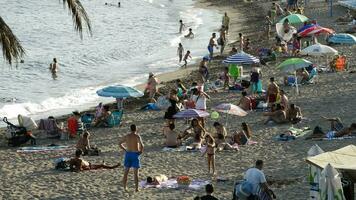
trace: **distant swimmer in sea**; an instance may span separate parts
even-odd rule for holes
[[[179,33],[182,33],[185,27],[185,25],[181,19],[179,22],[180,24]]]
[[[121,7],[121,3],[119,1],[118,3],[118,7]]]
[[[189,28],[189,33],[183,37],[191,39],[194,38],[194,33],[193,33],[191,28]]]
[[[115,4],[109,3],[105,3],[105,5],[109,6],[113,6],[117,7],[115,6],[121,7],[121,3],[119,1],[117,5]]]
[[[52,73],[52,74],[56,74],[58,70],[58,66],[57,59],[55,58],[53,58],[53,63],[51,63],[49,68]]]

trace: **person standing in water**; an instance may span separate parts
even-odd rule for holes
[[[185,55],[183,59],[184,63],[185,64],[180,67],[187,67],[187,62],[188,58],[192,59],[191,55],[189,54],[192,53],[188,50]]]
[[[177,50],[177,53],[179,57],[179,63],[182,61],[184,50],[183,46],[180,42]]]
[[[180,35],[183,31],[185,27],[185,25],[182,20],[179,21],[180,25],[179,31]]]
[[[224,26],[226,31],[226,34],[228,34],[229,26],[230,22],[230,18],[228,16],[226,12],[225,13],[222,19],[222,26]]]
[[[51,63],[49,68],[52,73],[52,74],[56,74],[56,73],[58,70],[58,66],[57,59],[55,58],[53,58],[53,63]]]
[[[216,43],[215,44],[216,33],[212,33],[212,36],[209,41],[208,50],[210,55],[210,59],[214,58],[213,57],[213,51],[214,45],[218,50],[218,47]]]
[[[141,137],[137,134],[137,128],[135,124],[130,125],[131,133],[123,137],[121,141],[119,143],[120,148],[124,150],[125,152],[124,166],[125,168],[123,180],[123,186],[125,191],[127,191],[127,179],[130,168],[134,169],[135,192],[138,192],[138,179],[140,164],[140,155],[143,153],[144,147]],[[125,146],[122,144],[126,144]]]

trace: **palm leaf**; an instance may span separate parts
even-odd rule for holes
[[[17,37],[14,35],[12,31],[2,18],[0,16],[0,43],[2,47],[3,56],[4,56],[6,61],[11,65],[13,60],[17,60],[21,58],[25,53],[25,51]]]
[[[83,36],[83,26],[86,24],[89,34],[92,35],[90,20],[84,8],[79,0],[63,0],[63,4],[65,5],[66,4],[72,16],[73,21],[75,29],[75,30],[79,32],[81,39]]]

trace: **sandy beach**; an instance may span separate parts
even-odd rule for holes
[[[253,111],[244,117],[229,116],[228,135],[240,129],[241,123],[246,122],[250,124],[253,134],[253,139],[257,144],[240,147],[239,151],[224,151],[216,153],[216,165],[218,177],[224,177],[227,181],[219,182],[211,179],[207,169],[206,158],[201,156],[201,152],[166,152],[162,151],[164,140],[162,130],[164,123],[164,111],[142,111],[138,109],[145,103],[145,99],[131,101],[125,105],[125,111],[122,126],[112,128],[94,128],[89,130],[91,134],[91,143],[100,148],[102,152],[100,156],[84,156],[85,160],[95,163],[100,163],[104,160],[106,164],[113,165],[119,163],[123,164],[123,154],[118,145],[119,138],[128,133],[130,124],[135,123],[145,145],[145,151],[141,157],[142,167],[140,173],[140,180],[144,180],[149,175],[164,174],[170,177],[187,175],[193,178],[211,181],[215,187],[214,196],[220,199],[231,199],[234,182],[242,179],[245,171],[254,164],[258,158],[265,162],[264,171],[278,200],[304,200],[308,198],[309,192],[309,185],[307,180],[308,168],[305,160],[308,149],[317,143],[324,151],[337,149],[356,142],[356,139],[324,141],[305,140],[301,138],[286,142],[272,140],[275,136],[285,132],[292,124],[276,125],[263,125],[265,118],[262,113]],[[61,151],[46,153],[17,153],[15,148],[8,148],[1,134],[0,157],[0,199],[50,199],[54,200],[67,199],[126,199],[139,200],[144,199],[151,200],[192,199],[196,196],[205,194],[204,189],[196,190],[162,189],[142,189],[136,194],[133,188],[133,175],[129,175],[129,193],[123,190],[121,181],[123,174],[123,166],[113,170],[98,170],[75,173],[54,170],[53,162],[56,157],[73,157],[73,151]],[[356,73],[348,73],[356,68],[356,46],[335,46],[334,48],[346,55],[349,63],[349,71],[334,73],[320,73],[315,84],[304,85],[300,87],[300,95],[296,94],[294,87],[283,86],[283,73],[275,69],[280,60],[262,67],[264,89],[268,83],[268,78],[274,76],[279,84],[287,93],[290,101],[301,107],[303,114],[307,119],[294,127],[308,127],[313,128],[318,125],[327,130],[330,124],[321,117],[340,117],[346,126],[356,121],[354,110],[356,106]],[[272,2],[233,2],[229,0],[205,0],[197,3],[197,5],[229,13],[231,20],[229,42],[236,41],[238,33],[242,32],[250,38],[253,49],[264,46],[269,46],[273,43],[272,39],[266,43],[262,27],[264,17]],[[334,23],[336,18],[342,15],[346,9],[339,6],[335,6],[333,18],[327,17],[327,4],[323,3],[310,3],[305,10],[305,15],[316,20],[324,26],[338,30],[344,30],[346,26]],[[178,78],[182,79],[187,87],[198,75],[196,64],[185,69],[157,76],[162,82],[161,92],[164,93],[173,87],[173,81]],[[226,102],[237,104],[241,94],[237,92],[226,92],[220,91],[216,93],[209,93],[211,99],[207,102],[208,110],[220,103]],[[39,134],[38,145],[45,146],[53,143],[63,145],[75,145],[77,140],[73,139],[68,141],[46,139]],[[222,58],[218,58],[208,65],[211,75],[216,78],[222,69]],[[188,126],[184,120],[176,120],[176,130],[182,131]],[[208,117],[206,126],[208,130],[213,130],[213,120]],[[225,116],[221,115],[218,121],[225,123]],[[226,46],[225,54],[232,49]],[[317,61],[310,56],[309,60]]]

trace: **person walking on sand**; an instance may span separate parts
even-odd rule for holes
[[[185,25],[182,20],[179,21],[180,25],[179,31],[180,35],[183,31],[185,27]]]
[[[185,64],[180,67],[187,67],[187,62],[188,58],[192,59],[191,55],[189,54],[192,53],[188,50],[185,55],[183,59],[184,63]]]
[[[180,42],[177,50],[177,53],[179,57],[179,63],[182,61],[184,50],[183,46]]]
[[[210,55],[210,59],[211,59],[213,58],[213,54],[214,46],[218,49],[219,48],[216,43],[216,41],[215,43],[216,33],[212,33],[212,36],[209,41],[208,50]]]
[[[240,51],[243,51],[244,45],[244,37],[242,33],[239,33],[239,37]]]
[[[52,74],[56,74],[58,70],[58,66],[57,59],[55,58],[53,58],[53,63],[51,63],[49,68],[52,73]]]
[[[135,124],[132,124],[130,127],[131,131],[128,135],[124,136],[120,142],[119,141],[120,148],[124,150],[125,152],[124,166],[125,168],[123,180],[123,186],[125,191],[127,191],[127,179],[130,168],[134,169],[135,192],[138,192],[138,180],[140,164],[140,155],[143,153],[144,147],[141,137],[137,134],[137,128]],[[123,145],[126,144],[125,146]]]
[[[229,30],[230,19],[227,14],[226,11],[222,19],[222,24],[225,28],[226,32],[227,35]]]

